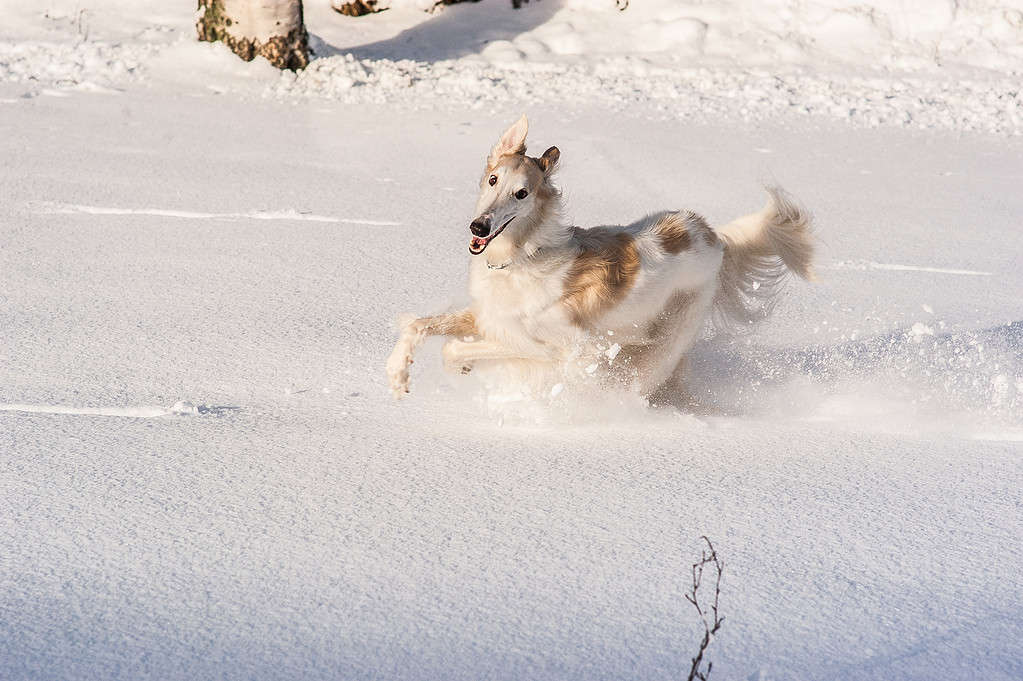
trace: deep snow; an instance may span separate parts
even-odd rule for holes
[[[726,564],[722,601],[726,623],[709,652],[719,679],[1017,679],[1023,676],[1023,513],[1023,306],[1021,291],[1023,141],[950,124],[923,131],[885,122],[873,129],[777,109],[768,118],[723,105],[721,119],[670,115],[641,93],[621,108],[584,93],[564,104],[550,81],[535,102],[513,89],[466,107],[430,94],[418,101],[385,84],[365,85],[359,99],[305,96],[259,64],[244,65],[213,47],[184,43],[189,11],[165,17],[110,3],[105,24],[96,8],[91,38],[72,48],[76,28],[12,7],[0,59],[31,45],[35,80],[6,76],[0,87],[0,518],[0,678],[681,678],[694,648],[698,625],[682,595],[701,533],[712,537]],[[708,338],[695,352],[695,402],[684,407],[581,403],[567,390],[544,413],[501,422],[486,415],[474,379],[442,375],[436,342],[416,361],[411,399],[393,404],[381,371],[399,312],[437,310],[465,299],[466,225],[483,156],[497,135],[525,106],[533,120],[532,147],[559,144],[570,217],[577,225],[624,222],[655,208],[688,207],[720,222],[761,204],[763,182],[780,181],[816,211],[822,244],[820,284],[793,286],[770,322],[736,339]],[[107,31],[110,50],[138,55],[137,69],[83,61],[80,81],[62,80],[59,53],[78,54]],[[374,16],[364,42],[384,40],[414,18]],[[330,13],[309,9],[310,29],[319,36],[342,30]],[[476,77],[471,53],[464,62],[407,67]],[[816,62],[811,80],[855,72],[854,66]],[[601,57],[585,53],[554,69],[596,69]]]
[[[71,0],[49,0],[42,9],[35,3],[4,2],[4,24],[0,26],[0,81],[20,82],[23,95],[72,90],[105,91],[152,80],[292,101],[304,99],[386,104],[402,109],[531,106],[557,99],[561,111],[594,106],[672,119],[709,122],[722,118],[756,121],[779,116],[824,116],[867,127],[888,126],[985,131],[1017,135],[1023,132],[1023,1],[908,0],[850,4],[844,0],[692,3],[675,0],[642,0],[621,13],[602,0],[545,0],[516,13],[503,2],[454,6],[425,23],[426,14],[412,9],[396,9],[356,19],[339,16],[324,2],[306,3],[307,21],[318,58],[302,74],[279,73],[264,61],[242,66],[221,46],[195,43],[188,4],[109,0],[90,8]]]

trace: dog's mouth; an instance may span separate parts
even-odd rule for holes
[[[497,236],[514,220],[516,215],[506,221],[501,227],[492,233],[485,237],[472,236],[469,246],[469,252],[473,255],[478,255],[484,252],[489,243]]]

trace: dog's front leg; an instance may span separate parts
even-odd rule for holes
[[[409,367],[413,362],[413,357],[415,350],[425,337],[425,330],[422,319],[415,319],[402,326],[399,338],[386,363],[386,370],[390,388],[395,399],[400,399],[405,393],[409,392]]]
[[[443,349],[444,365],[449,369],[466,373],[470,370],[475,362],[483,360],[524,360],[548,362],[553,361],[551,357],[539,351],[532,352],[524,350],[512,349],[495,342],[483,340],[469,342],[455,339],[447,342]]]
[[[451,335],[466,336],[476,334],[475,318],[471,311],[463,310],[453,313],[412,319],[402,324],[400,337],[387,361],[386,369],[390,387],[396,399],[409,392],[409,367],[412,363],[415,351],[425,338],[432,335]]]

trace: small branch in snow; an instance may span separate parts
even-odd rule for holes
[[[692,581],[690,589],[684,596],[695,608],[703,623],[705,632],[696,655],[692,659],[687,681],[706,681],[712,669],[712,663],[708,661],[705,670],[701,670],[705,653],[724,620],[719,614],[718,608],[720,591],[720,584],[724,565],[719,560],[710,539],[702,535],[701,539],[707,544],[707,550],[701,550],[701,558],[692,565]],[[715,572],[713,600],[711,604],[701,603],[700,588],[703,582],[704,569],[712,565]]]
[[[76,21],[76,29],[82,43],[88,42],[89,36],[89,26],[85,19],[88,9],[82,8],[77,12]]]

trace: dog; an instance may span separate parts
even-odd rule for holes
[[[397,399],[409,391],[409,370],[416,349],[427,336],[450,336],[442,350],[445,368],[466,373],[483,364],[511,369],[535,387],[575,366],[623,383],[646,398],[670,381],[684,378],[685,357],[711,319],[716,327],[745,326],[769,312],[790,272],[806,280],[814,280],[812,219],[809,213],[780,188],[768,188],[769,199],[764,209],[713,229],[702,216],[690,211],[657,212],[626,226],[580,228],[564,224],[560,191],[553,182],[561,151],[552,145],[538,157],[526,156],[527,119],[525,115],[505,131],[488,155],[469,237],[471,305],[450,313],[405,320],[386,367],[390,388]]]

